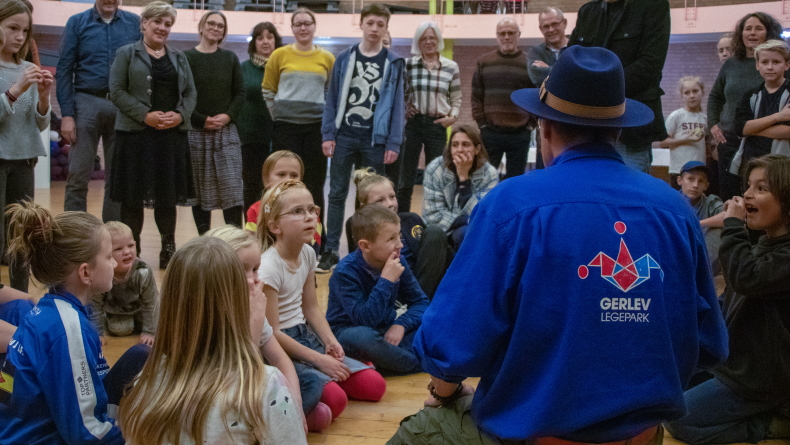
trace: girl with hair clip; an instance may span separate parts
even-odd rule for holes
[[[264,317],[262,311],[250,308],[262,306],[264,297],[259,283],[251,294],[243,266],[233,249],[224,241],[210,237],[194,238],[178,250],[171,260],[163,281],[160,318],[153,349],[150,357],[133,387],[122,400],[119,411],[119,422],[128,444],[307,444],[299,409],[295,404],[287,380],[278,369],[264,365],[257,348],[263,329]]]
[[[108,417],[108,393],[119,393],[126,381],[118,382],[120,387],[110,388],[107,381],[119,380],[111,375],[125,370],[116,365],[111,372],[102,352],[99,336],[90,321],[88,306],[92,295],[111,290],[114,265],[110,233],[95,216],[82,212],[66,212],[53,217],[49,211],[33,203],[24,202],[9,206],[9,256],[23,267],[29,267],[36,279],[48,287],[48,291],[29,314],[23,318],[10,343],[7,358],[3,364],[0,397],[0,442],[7,445],[38,443],[61,444],[124,444],[120,431]],[[127,363],[128,354],[148,347],[140,345],[131,348],[118,362]]]
[[[401,223],[401,230],[400,234],[403,247],[400,253],[404,256],[426,295],[431,300],[454,255],[454,251],[449,245],[446,234],[442,228],[437,225],[427,225],[418,214],[410,212],[398,213]],[[352,177],[357,189],[357,197],[360,207],[371,204],[377,204],[390,209],[397,213],[398,205],[394,184],[390,179],[378,174],[371,168],[357,169]],[[349,254],[358,248],[352,233],[351,217],[346,222],[346,229]]]
[[[48,127],[50,120],[50,91],[54,78],[50,72],[24,60],[32,41],[32,20],[30,7],[23,0],[0,0],[0,30],[2,30],[4,43],[0,45],[0,209],[5,209],[8,204],[17,203],[33,198],[35,188],[34,169],[38,156],[46,156],[47,152],[39,133]],[[17,260],[9,270],[11,287],[24,292],[28,290],[29,273],[26,268],[17,267],[22,263]],[[6,237],[5,219],[0,218],[0,254],[5,253]]]
[[[369,366],[345,356],[343,349],[332,332],[323,312],[318,307],[315,276],[316,254],[307,243],[314,237],[318,209],[305,185],[299,181],[287,180],[268,190],[262,200],[262,211],[258,226],[258,236],[264,250],[258,275],[265,284],[264,289],[267,299],[267,317],[280,344],[292,359],[300,380],[318,377],[321,383],[317,388],[308,391],[303,387],[302,396],[309,429],[313,431],[321,431],[346,408],[348,397],[360,400],[379,401],[386,390],[386,383],[381,375]]]

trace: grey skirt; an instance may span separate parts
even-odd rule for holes
[[[191,129],[188,134],[195,193],[197,198],[189,201],[189,205],[198,205],[204,210],[225,209],[243,205],[243,191],[241,145],[235,124],[231,123],[218,130]]]

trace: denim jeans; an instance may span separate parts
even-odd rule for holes
[[[408,120],[405,126],[405,143],[400,156],[401,160],[400,179],[398,183],[397,197],[398,203],[398,212],[411,212],[411,200],[415,178],[419,162],[420,155],[424,144],[426,166],[435,158],[441,156],[447,142],[447,129],[440,124],[433,123],[438,117],[423,115],[416,115]]]
[[[413,374],[423,372],[421,367],[412,349],[412,342],[417,330],[406,334],[397,347],[384,340],[383,334],[369,327],[362,326],[340,329],[336,334],[338,342],[343,346],[345,353],[366,361],[371,360],[381,374],[385,376]]]
[[[64,207],[65,211],[87,211],[87,200],[88,186],[94,166],[95,157],[97,153],[100,138],[103,144],[105,167],[105,188],[102,215],[103,222],[120,220],[120,204],[110,200],[110,190],[112,163],[112,156],[115,143],[115,121],[118,110],[110,100],[93,96],[89,94],[76,92],[74,96],[75,122],[77,137],[69,153],[69,172],[66,185]]]
[[[766,438],[767,429],[772,417],[772,410],[778,406],[778,402],[754,401],[741,397],[715,377],[702,383],[685,392],[684,396],[688,411],[686,416],[676,421],[668,423],[665,426],[675,439],[686,442],[692,445],[745,442],[756,443]]]
[[[499,132],[489,126],[484,126],[481,130],[481,135],[484,146],[489,156],[489,161],[492,166],[498,168],[502,158],[503,154],[507,153],[507,165],[505,179],[522,175],[524,174],[526,168],[527,156],[531,140],[531,131],[525,128],[518,131],[508,132]]]
[[[624,160],[625,164],[634,169],[649,174],[653,158],[652,157],[652,142],[647,142],[639,144],[625,144],[619,141],[615,143],[615,148]]]
[[[326,248],[338,252],[343,228],[345,204],[348,194],[352,168],[372,167],[379,174],[384,175],[384,156],[385,148],[379,145],[375,146],[371,145],[370,139],[358,139],[337,135],[335,150],[331,161],[330,176],[329,207],[327,213],[327,235]]]

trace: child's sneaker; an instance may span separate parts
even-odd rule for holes
[[[339,262],[339,257],[338,253],[331,250],[326,250],[322,255],[320,259],[316,268],[316,273],[327,273],[334,269]]]
[[[309,432],[321,432],[329,426],[332,420],[332,412],[328,405],[321,402],[319,402],[311,413],[306,416],[306,420]]]

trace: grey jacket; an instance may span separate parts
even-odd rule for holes
[[[110,71],[109,87],[112,101],[119,109],[114,129],[121,131],[142,131],[147,127],[143,120],[152,107],[151,100],[151,63],[143,42],[139,41],[119,48]],[[180,96],[176,111],[180,113],[184,120],[178,128],[185,131],[190,129],[190,118],[196,104],[197,96],[192,74],[186,56],[179,51],[167,46],[167,55],[177,70]]]

